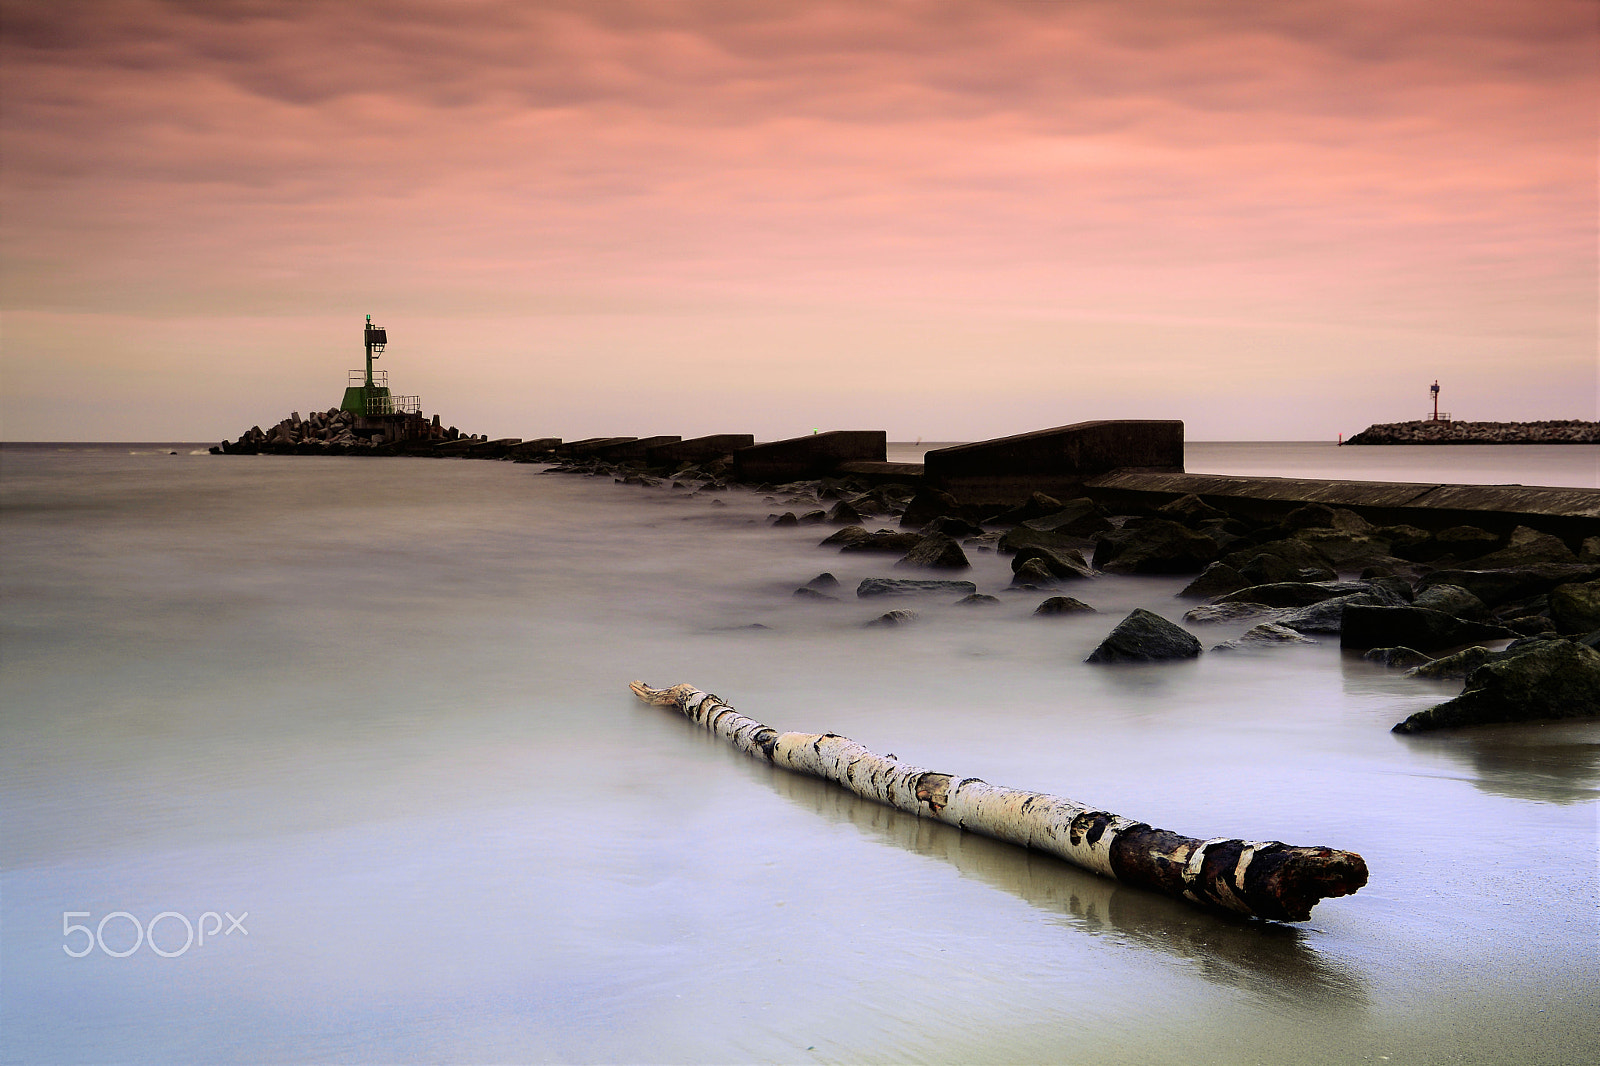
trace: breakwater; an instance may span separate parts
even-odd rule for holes
[[[1486,444],[1600,444],[1600,422],[1569,420],[1529,422],[1479,422],[1436,420],[1419,420],[1410,422],[1375,424],[1342,443],[1349,445]]]

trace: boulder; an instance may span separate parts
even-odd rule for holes
[[[964,516],[966,510],[953,495],[940,490],[925,487],[918,490],[907,504],[901,517],[901,528],[919,529],[940,516]]]
[[[1258,604],[1244,603],[1225,603],[1198,606],[1187,611],[1182,617],[1185,622],[1193,624],[1231,623],[1246,620],[1261,618],[1276,618],[1284,614],[1283,610]]]
[[[984,530],[978,525],[958,516],[943,515],[934,519],[918,530],[925,536],[938,533],[957,539],[983,534]]]
[[[1239,571],[1223,562],[1219,561],[1210,564],[1178,594],[1181,598],[1206,599],[1227,594],[1253,583],[1243,577]]]
[[[997,543],[998,550],[1002,553],[1016,552],[1030,546],[1076,550],[1079,545],[1083,543],[1083,538],[1056,531],[1042,530],[1024,524],[1013,527],[999,536]]]
[[[1070,535],[1085,537],[1113,528],[1102,509],[1092,499],[1082,497],[1064,502],[1060,509],[1044,516],[1025,520],[1022,524],[1042,532],[1057,532]]]
[[[1429,656],[1414,649],[1404,647],[1373,648],[1364,653],[1363,659],[1391,668],[1409,668],[1422,665],[1431,661]]]
[[[1389,542],[1391,553],[1402,559],[1416,561],[1428,555],[1428,546],[1433,545],[1433,535],[1427,531],[1413,526],[1400,524],[1377,527],[1373,530],[1373,534]]]
[[[1357,593],[1371,592],[1373,587],[1370,583],[1329,581],[1320,583],[1288,582],[1247,587],[1218,597],[1217,602],[1259,603],[1268,606],[1286,608],[1303,607],[1326,600]]]
[[[1092,663],[1142,662],[1195,658],[1201,654],[1201,644],[1193,635],[1174,623],[1143,608],[1136,609],[1114,628],[1105,639],[1085,661]]]
[[[862,521],[862,516],[851,503],[846,500],[840,499],[827,513],[827,521],[834,524],[845,525],[856,525]]]
[[[1062,502],[1041,492],[1033,492],[1026,501],[1017,506],[994,515],[992,521],[997,524],[1012,525],[1060,512],[1063,508]]]
[[[1162,517],[1179,522],[1192,528],[1207,520],[1227,520],[1228,514],[1206,503],[1198,496],[1193,494],[1186,494],[1157,508],[1156,513]]]
[[[1247,561],[1237,567],[1237,571],[1245,581],[1247,586],[1272,584],[1300,580],[1299,575],[1306,569],[1276,555],[1258,552]]]
[[[894,627],[909,624],[917,620],[917,612],[906,610],[891,610],[865,623],[864,627]]]
[[[1385,565],[1394,559],[1389,542],[1370,534],[1338,529],[1309,529],[1300,531],[1294,538],[1317,552],[1334,570],[1356,570],[1369,565]]]
[[[1121,573],[1197,573],[1217,557],[1219,549],[1215,541],[1178,523],[1164,519],[1153,519],[1134,526],[1108,532],[1097,541],[1093,559],[1094,568]]]
[[[1551,619],[1556,629],[1562,634],[1580,634],[1600,629],[1600,580],[1580,583],[1571,583],[1555,587],[1549,595],[1549,607]]]
[[[1543,563],[1564,563],[1577,562],[1576,557],[1560,538],[1520,525],[1514,529],[1503,548],[1478,557],[1472,561],[1474,568],[1494,569]]]
[[[1475,645],[1446,656],[1422,663],[1407,671],[1407,676],[1431,679],[1464,679],[1488,660],[1491,654],[1486,647]]]
[[[902,554],[908,553],[923,541],[922,535],[912,532],[897,532],[886,530],[880,530],[863,538],[858,538],[842,544],[840,548],[841,552],[876,552]]]
[[[1001,601],[996,596],[978,593],[971,593],[954,602],[956,606],[988,606],[999,605]]]
[[[1270,541],[1223,555],[1222,560],[1244,572],[1257,555],[1275,556],[1291,567],[1279,580],[1289,580],[1302,569],[1311,568],[1332,569],[1330,561],[1315,548],[1300,540],[1291,538]]]
[[[831,572],[823,572],[806,583],[805,587],[820,590],[829,590],[838,588],[840,583]]]
[[[1431,586],[1416,596],[1412,602],[1413,606],[1438,611],[1458,617],[1478,621],[1488,620],[1488,608],[1477,596],[1458,586],[1442,583]]]
[[[971,567],[969,561],[960,545],[951,537],[942,533],[932,533],[921,538],[895,566],[906,568],[964,569]]]
[[[832,601],[837,602],[839,598],[826,592],[807,586],[802,586],[794,590],[793,596],[797,598],[821,601]]]
[[[1214,651],[1235,650],[1257,647],[1264,647],[1288,644],[1314,644],[1318,642],[1301,634],[1294,630],[1273,622],[1264,622],[1253,627],[1238,638],[1220,643],[1210,650]]]
[[[1077,550],[1072,548],[1048,548],[1040,546],[1029,546],[1018,550],[1011,563],[1014,574],[1028,561],[1036,560],[1042,563],[1054,577],[1068,579],[1093,577],[1094,573]]]
[[[769,520],[770,524],[776,527],[797,526],[799,523],[798,517],[792,512],[785,512],[781,514],[769,516]]]
[[[1011,585],[1015,588],[1051,588],[1060,583],[1046,563],[1040,559],[1034,558],[1026,561],[1015,569]]]
[[[1437,611],[1411,606],[1376,606],[1348,604],[1344,608],[1340,634],[1342,647],[1363,649],[1400,644],[1426,651],[1433,651],[1478,641],[1514,638],[1517,634],[1503,627],[1459,618]]]
[[[827,513],[819,509],[806,512],[802,514],[798,517],[798,524],[819,524],[827,521]]]
[[[1497,570],[1459,569],[1435,570],[1418,580],[1418,593],[1439,584],[1452,584],[1470,591],[1491,608],[1548,592],[1562,584],[1591,581],[1600,578],[1600,565],[1579,563],[1546,563]]]
[[[833,546],[842,549],[849,545],[863,542],[870,539],[874,535],[859,525],[851,525],[842,529],[819,542],[819,546]]]
[[[1352,606],[1403,606],[1405,602],[1382,588],[1374,587],[1369,591],[1340,596],[1288,612],[1275,619],[1281,624],[1303,633],[1337,634],[1341,632],[1346,608]]]
[[[976,592],[976,585],[971,581],[948,580],[878,578],[867,578],[860,581],[855,594],[861,598],[877,596],[896,596],[932,593],[966,595]]]
[[[1532,642],[1475,670],[1468,678],[1464,692],[1454,699],[1414,714],[1393,728],[1396,733],[1416,733],[1437,729],[1499,722],[1600,716],[1600,652],[1579,643],[1557,639]]]
[[[1477,527],[1464,525],[1445,529],[1434,534],[1431,544],[1420,558],[1429,559],[1447,555],[1458,560],[1473,559],[1495,549],[1501,541],[1495,534]]]
[[[1600,535],[1585,538],[1578,553],[1578,561],[1588,563],[1600,563]]]
[[[1080,613],[1097,613],[1095,608],[1075,598],[1066,596],[1055,596],[1042,601],[1033,614],[1049,616]]]

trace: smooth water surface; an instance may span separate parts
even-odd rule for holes
[[[770,529],[765,516],[790,507],[740,489],[713,495],[622,486],[516,463],[169,455],[164,448],[7,448],[0,452],[0,1056],[7,1062],[775,1061],[1388,1062],[1591,1062],[1600,1046],[1596,794],[1600,794],[1600,729],[1587,723],[1467,730],[1450,736],[1395,737],[1390,724],[1460,689],[1421,682],[1341,654],[1336,645],[1206,656],[1156,667],[1090,667],[1081,660],[1130,608],[1144,606],[1176,619],[1182,578],[1104,577],[1070,590],[1100,614],[1036,620],[1004,557],[974,553],[970,578],[1002,600],[996,608],[958,608],[943,596],[908,603],[857,600],[859,580],[892,573],[892,558],[837,554],[816,544],[830,529]],[[1300,926],[1241,924],[775,771],[725,748],[670,712],[636,703],[630,678],[709,689],[778,728],[841,733],[924,766],[1091,801],[1104,808],[1195,835],[1327,844],[1362,852],[1372,882],[1355,896],[1325,902]],[[180,954],[185,928],[174,916],[153,932],[164,958],[112,918],[101,930],[105,951],[62,926],[124,913],[241,916],[245,931],[216,932]],[[791,590],[825,569],[840,578],[838,603],[797,601]],[[922,615],[906,629],[861,628],[889,607],[913,606]],[[1196,629],[1208,648],[1243,626]]]

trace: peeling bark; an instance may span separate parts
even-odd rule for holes
[[[894,755],[878,755],[850,739],[833,734],[783,733],[739,713],[715,696],[685,684],[658,690],[636,680],[629,687],[643,702],[673,708],[744,753],[789,770],[827,779],[861,796],[919,816],[1048,853],[1103,876],[1200,905],[1266,919],[1304,921],[1320,899],[1351,894],[1367,883],[1367,866],[1359,854],[1335,849],[1223,838],[1203,840],[1187,837],[1071,800],[1040,793],[1017,790],[901,764]]]

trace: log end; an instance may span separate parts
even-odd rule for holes
[[[1368,882],[1368,869],[1363,857],[1353,852],[1323,847],[1284,847],[1259,858],[1268,868],[1249,896],[1257,916],[1288,921],[1304,921],[1309,919],[1312,908],[1323,899],[1353,894]]]

